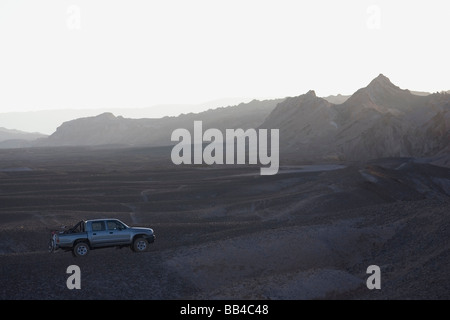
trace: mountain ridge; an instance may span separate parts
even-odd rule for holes
[[[284,153],[296,154],[306,159],[316,159],[365,160],[386,157],[414,157],[431,156],[440,152],[448,147],[450,142],[450,96],[446,93],[437,93],[424,96],[418,96],[393,84],[386,76],[381,74],[364,87],[358,90],[341,104],[333,104],[320,108],[322,115],[320,119],[315,119],[312,112],[306,112],[299,116],[293,118],[292,114],[281,112],[291,100],[287,100],[279,105],[267,118],[261,127],[268,128],[280,127],[280,147]],[[319,100],[306,102],[305,98],[300,98],[295,102],[298,108],[306,110],[317,104]]]
[[[274,99],[272,100],[254,100],[234,106],[212,109],[198,113],[190,113],[154,119],[132,119],[116,116],[108,112],[92,117],[81,118],[65,122],[58,127],[56,131],[46,139],[41,139],[36,142],[36,146],[69,146],[100,145],[117,144],[134,146],[138,145],[155,146],[172,145],[170,139],[172,131],[178,128],[185,128],[192,130],[194,120],[202,120],[204,129],[211,128],[226,129],[231,122],[237,128],[249,129],[259,126],[266,117],[282,99]]]

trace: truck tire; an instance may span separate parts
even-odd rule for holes
[[[85,242],[79,242],[74,246],[73,251],[73,255],[76,257],[82,257],[86,256],[89,252],[89,245]]]
[[[50,241],[49,239],[48,246],[48,250],[50,253],[54,252],[54,246],[52,238]]]
[[[138,237],[134,239],[132,246],[132,250],[135,252],[143,252],[147,251],[148,247],[148,241],[144,238],[142,237]]]

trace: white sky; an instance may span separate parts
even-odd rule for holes
[[[432,92],[450,89],[450,18],[450,0],[410,1],[344,0],[340,1],[260,0],[125,0],[71,0],[0,0],[0,112],[48,109],[90,108],[148,107],[153,105],[177,103],[196,104],[216,99],[237,97],[254,98],[277,98],[300,95],[313,88],[320,97],[339,93],[349,94],[366,85],[381,72],[402,88]]]

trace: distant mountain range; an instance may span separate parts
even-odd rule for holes
[[[30,133],[17,130],[13,129],[8,129],[0,127],[0,148],[9,148],[28,147],[32,146],[32,141],[38,139],[47,137],[46,135],[38,133]]]
[[[255,100],[235,106],[219,108],[197,113],[183,114],[179,116],[150,119],[131,119],[105,112],[97,116],[82,118],[65,122],[49,137],[41,137],[32,143],[33,146],[89,146],[110,145],[133,146],[160,146],[174,144],[170,140],[172,131],[178,128],[186,128],[192,132],[194,120],[203,120],[203,129],[216,128],[220,130],[242,128],[263,128],[280,130],[280,148],[283,156],[307,160],[363,160],[387,157],[430,157],[436,160],[438,164],[450,164],[450,91],[438,93],[413,92],[399,88],[386,77],[381,74],[367,86],[360,89],[350,96],[339,95],[323,98],[317,97],[314,91],[295,97],[261,101]]]
[[[333,95],[332,95],[322,98],[329,102],[333,104],[341,104],[345,102],[351,96],[347,95],[343,95],[339,94],[335,96]]]
[[[172,131],[179,128],[193,129],[194,120],[203,120],[203,128],[217,128],[221,130],[228,128],[241,128],[245,129],[258,127],[283,99],[261,101],[255,100],[248,103],[242,103],[236,106],[219,108],[197,113],[182,114],[176,117],[167,117],[156,119],[131,119],[115,116],[111,113],[106,113],[93,117],[82,118],[66,122],[57,128],[56,132],[45,139],[41,139],[34,144],[37,146],[80,146],[87,145],[91,146],[106,145],[125,145],[135,146],[139,145],[160,146],[172,144],[170,140]]]
[[[89,117],[93,117],[103,113],[110,112],[118,116],[120,115],[126,118],[138,119],[145,118],[161,118],[165,116],[177,116],[184,113],[191,112],[196,113],[224,106],[233,106],[243,102],[248,102],[252,99],[238,98],[229,98],[214,100],[199,104],[177,104],[157,105],[149,107],[139,108],[130,107],[124,108],[100,108],[72,109],[42,110],[37,111],[7,112],[0,113],[0,127],[7,127],[29,132],[39,132],[45,134],[51,134],[55,132],[56,128],[64,122],[80,118]]]

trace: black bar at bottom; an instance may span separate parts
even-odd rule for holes
[[[20,318],[21,312],[25,317],[31,309],[34,314],[59,314],[56,308],[64,314],[67,310],[69,317],[85,318],[89,314],[89,318],[110,316],[119,317],[121,313],[127,314],[127,320],[136,317],[155,318],[159,315],[168,319],[299,319],[311,318],[312,314],[316,318],[330,317],[335,318],[342,315],[346,318],[362,319],[369,315],[373,318],[373,316],[386,316],[387,308],[386,303],[389,303],[389,313],[397,306],[402,315],[411,314],[424,307],[416,301],[341,301],[317,300],[312,301],[298,300],[161,300],[44,300],[40,301],[36,300],[31,301],[19,300],[2,300],[0,306],[5,314],[10,308],[16,318]],[[434,310],[438,306],[433,304]],[[361,313],[361,309],[366,311]]]

